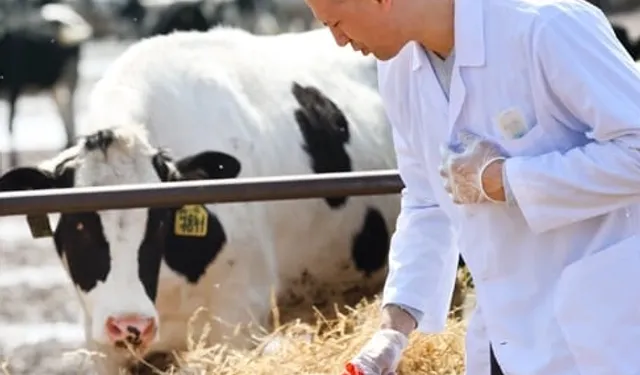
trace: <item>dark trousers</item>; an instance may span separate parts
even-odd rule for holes
[[[491,375],[504,375],[504,374],[494,354],[492,346],[490,346],[490,371]]]

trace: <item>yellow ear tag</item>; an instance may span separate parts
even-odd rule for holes
[[[176,211],[174,231],[175,235],[189,237],[204,237],[207,235],[208,227],[208,211],[201,205],[187,205]]]

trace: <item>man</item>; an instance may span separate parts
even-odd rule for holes
[[[640,375],[640,357],[636,351],[640,338],[640,289],[634,287],[640,265],[640,74],[600,10],[582,0],[355,0],[306,0],[316,17],[330,28],[339,46],[350,44],[357,51],[378,57],[379,86],[392,126],[400,173],[403,180],[402,208],[391,246],[390,269],[383,295],[382,323],[379,330],[352,361],[365,375],[394,373],[411,330],[434,333],[443,330],[454,281],[458,248],[469,268],[476,287],[477,304],[467,332],[467,374],[552,375]]]

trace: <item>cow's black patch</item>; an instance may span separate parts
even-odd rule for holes
[[[176,219],[179,208],[170,208],[165,239],[164,260],[168,267],[182,275],[191,283],[197,283],[225,245],[227,238],[223,226],[215,215],[201,205],[202,213],[206,218],[195,215],[177,223]],[[153,159],[153,164],[162,181],[204,179],[216,179],[235,178],[240,173],[241,165],[237,159],[227,154],[214,151],[207,151],[181,159],[173,164],[170,157],[165,153],[159,153]],[[198,229],[191,226],[205,225],[206,230]],[[194,233],[199,232],[199,234],[185,235],[185,233]]]
[[[165,240],[166,234],[169,229],[169,221],[170,209],[153,208],[148,210],[147,224],[143,240],[138,252],[138,270],[139,278],[144,287],[146,293],[150,300],[155,302],[158,288],[158,279],[160,267],[163,255],[166,249],[166,244]]]
[[[101,150],[104,154],[110,146],[114,143],[116,137],[114,132],[110,129],[103,129],[105,130],[100,130],[86,137],[85,140],[84,147],[89,151]]]
[[[383,268],[387,262],[390,238],[389,233],[384,218],[378,209],[372,208],[368,208],[362,228],[353,240],[352,253],[352,259],[357,269],[365,273],[367,277],[376,271]]]
[[[349,172],[353,170],[351,160],[344,146],[349,143],[350,137],[349,124],[344,114],[335,103],[316,88],[311,86],[304,87],[294,82],[292,88],[292,93],[300,107],[293,113],[304,140],[303,148],[309,157],[312,170],[316,173],[326,173]],[[339,208],[346,203],[348,197],[326,197],[326,201],[330,208]]]
[[[208,267],[215,259],[226,243],[227,238],[224,229],[222,225],[215,215],[206,210],[207,217],[207,228],[206,233],[203,237],[191,236],[183,236],[176,234],[173,230],[176,224],[175,220],[177,209],[173,209],[171,213],[169,221],[169,230],[165,239],[166,246],[164,254],[164,260],[169,267],[176,272],[182,275],[191,283],[197,283],[200,278],[205,274]]]
[[[78,287],[85,292],[89,292],[96,286],[98,281],[105,281],[109,273],[111,263],[110,248],[104,234],[102,224],[99,216],[96,212],[65,214],[61,215],[54,236],[55,245],[59,255],[65,257],[71,278]]]

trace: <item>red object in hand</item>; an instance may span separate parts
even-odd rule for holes
[[[347,363],[345,366],[345,369],[342,375],[365,375],[364,372],[359,369],[355,364],[351,363]]]

